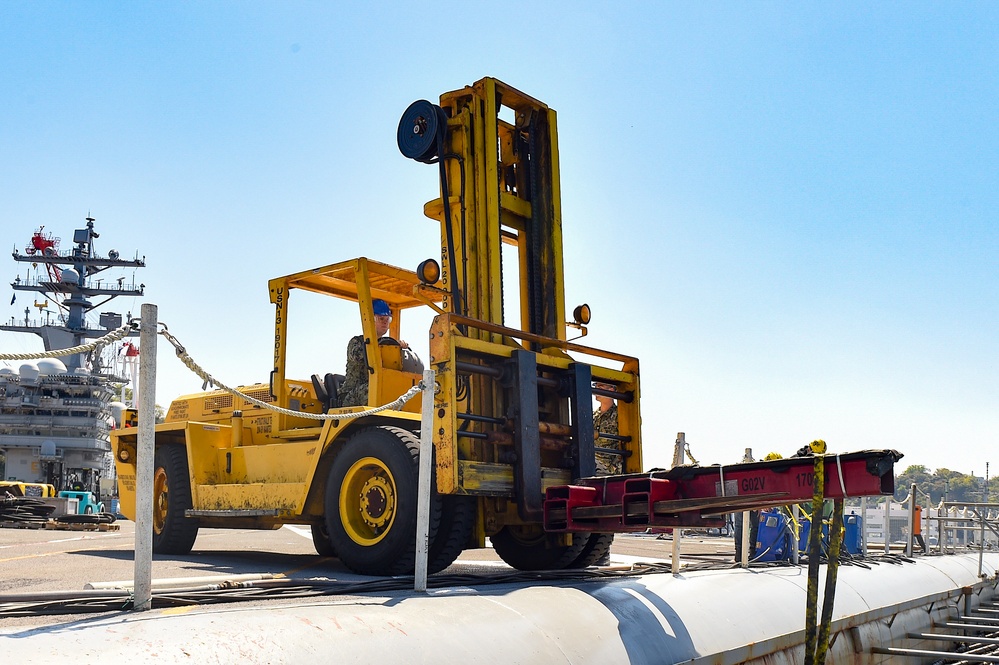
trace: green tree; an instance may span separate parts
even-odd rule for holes
[[[896,501],[904,499],[908,494],[912,483],[916,483],[918,492],[930,495],[931,503],[936,503],[945,497],[948,501],[967,502],[983,502],[984,479],[979,477],[943,468],[930,473],[924,465],[912,465],[896,477],[894,497]],[[995,493],[990,487],[990,496],[994,498],[999,497],[999,487]]]

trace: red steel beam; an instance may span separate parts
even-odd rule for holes
[[[724,514],[791,504],[812,499],[814,457],[804,456],[777,460],[708,467],[684,466],[649,473],[583,478],[573,485],[552,487],[547,490],[544,505],[544,529],[553,532],[592,532],[613,533],[645,530],[649,527],[694,526],[710,527],[724,525]],[[826,499],[894,494],[894,465],[903,455],[893,450],[871,450],[823,457]]]

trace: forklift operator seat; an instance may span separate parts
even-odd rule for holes
[[[322,405],[324,414],[332,408],[339,407],[338,391],[345,379],[344,375],[328,373],[321,380],[318,374],[313,374],[311,378],[314,390],[317,398]]]

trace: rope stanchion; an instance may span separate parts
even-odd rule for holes
[[[387,404],[356,412],[340,414],[318,414],[288,409],[279,407],[246,394],[223,383],[204,370],[187,352],[185,348],[168,330],[166,325],[160,322],[162,329],[158,332],[173,345],[179,360],[203,381],[203,389],[214,387],[227,392],[259,407],[283,414],[323,421],[330,420],[350,420],[370,416],[386,410],[397,410],[402,408],[408,401],[427,388],[433,389],[433,386],[426,386],[423,379],[395,400]]]

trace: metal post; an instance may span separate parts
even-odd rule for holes
[[[890,527],[891,505],[894,496],[888,496],[885,501],[884,520],[884,552],[886,555],[890,553]]]
[[[979,515],[980,523],[979,550],[978,565],[978,573],[979,577],[982,577],[983,571],[983,561],[985,545],[985,525],[986,513],[980,511],[981,509],[975,511]]]
[[[867,535],[867,496],[861,498],[860,502],[861,514],[861,522],[860,526],[861,542],[860,547],[861,557],[867,557],[867,544],[868,540]]]
[[[134,591],[133,606],[136,611],[150,611],[152,604],[152,559],[153,487],[155,440],[155,401],[157,322],[158,308],[152,304],[143,304],[141,308],[140,337],[136,479],[136,518],[134,552]]]
[[[748,568],[749,564],[749,556],[751,533],[751,523],[750,525],[751,516],[750,511],[744,511],[743,513],[740,549],[740,564],[742,568]],[[746,448],[743,460],[743,462],[753,462],[752,448]]]
[[[793,544],[791,550],[791,561],[793,565],[798,565],[800,561],[800,552],[799,548],[800,534],[800,507],[797,503],[792,505],[792,528]]]
[[[674,527],[672,533],[671,556],[671,574],[678,575],[681,569],[680,552],[681,527]],[[680,466],[685,462],[685,447],[686,445],[684,432],[678,432],[675,444],[672,465],[673,468]]]
[[[911,483],[910,490],[907,514],[907,530],[908,536],[905,551],[905,556],[911,558],[913,554],[914,530],[914,517],[916,501],[916,483]]]
[[[685,432],[678,432],[675,444],[672,465],[674,468],[683,464],[685,457]]]
[[[680,574],[681,565],[680,542],[682,531],[682,527],[674,527],[672,534],[671,565],[671,574],[676,575]]]
[[[947,542],[950,535],[950,529],[947,529],[947,520],[937,520],[937,529],[940,533],[937,534],[937,545],[939,546],[941,555],[951,544]],[[941,507],[937,512],[937,517],[940,517],[940,509],[944,511],[944,517],[950,517],[950,509],[947,505],[947,494],[950,489],[950,481],[945,479],[944,482],[944,499],[941,503]]]
[[[418,484],[417,520],[416,537],[416,555],[414,577],[414,591],[425,592],[427,587],[429,540],[429,523],[433,468],[433,442],[432,438],[435,388],[435,370],[424,370],[423,379],[423,391],[421,411],[421,433]]]
[[[929,555],[930,552],[930,543],[929,539],[931,535],[931,498],[930,494],[926,494],[926,505],[924,511],[923,536],[924,538],[924,552]],[[938,542],[939,540],[939,534],[938,536]]]

